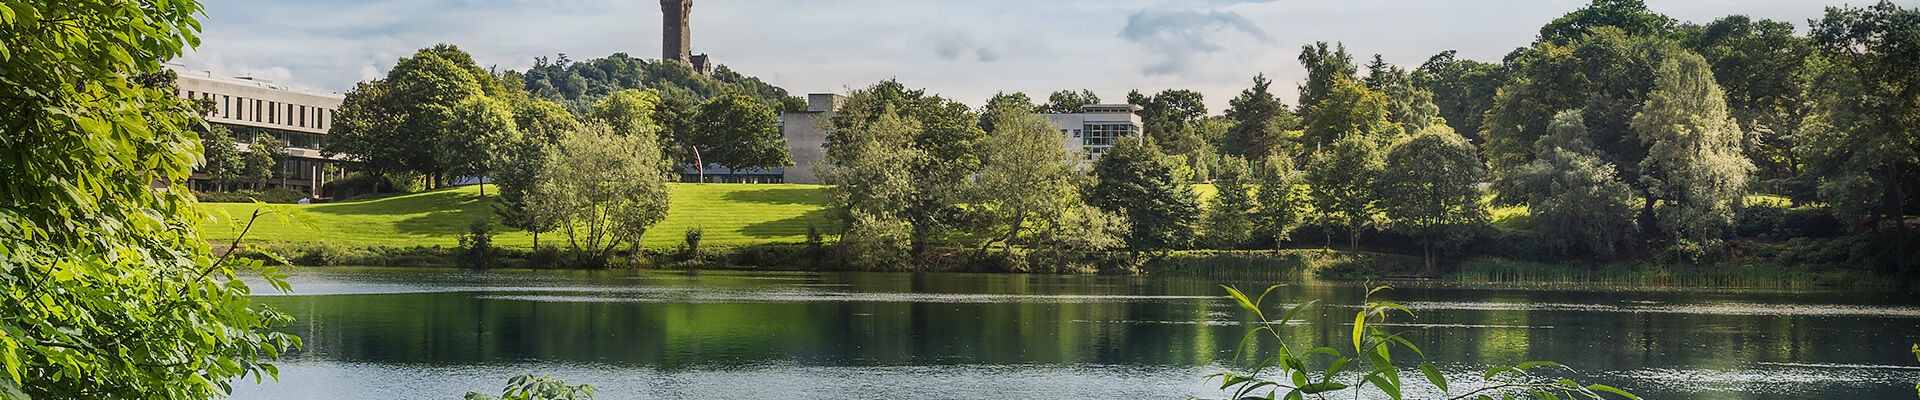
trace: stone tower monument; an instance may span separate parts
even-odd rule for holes
[[[662,60],[676,61],[689,66],[697,73],[707,76],[710,72],[706,54],[695,54],[691,53],[690,28],[690,14],[693,0],[660,0],[663,17],[663,53]]]

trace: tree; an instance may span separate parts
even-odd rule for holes
[[[1063,114],[1081,113],[1081,106],[1101,103],[1099,97],[1090,90],[1083,89],[1078,92],[1067,90],[1056,91],[1049,95],[1048,102],[1040,107],[1048,113]]]
[[[1252,213],[1254,206],[1251,189],[1247,181],[1251,173],[1245,161],[1237,157],[1227,157],[1223,162],[1214,184],[1217,189],[1217,194],[1211,201],[1205,213],[1206,236],[1214,248],[1235,249],[1245,245],[1256,231]]]
[[[841,222],[842,232],[839,249],[842,258],[857,267],[868,269],[893,269],[904,265],[911,249],[912,227],[906,214],[913,206],[915,186],[909,170],[900,166],[919,164],[926,154],[912,145],[911,138],[920,128],[917,121],[897,115],[885,108],[872,123],[854,124],[831,132],[827,158],[834,161],[819,174],[828,185],[828,204],[835,219]]]
[[[1350,54],[1344,49],[1344,45],[1336,43],[1334,48],[1330,50],[1326,42],[1317,42],[1313,45],[1303,46],[1298,58],[1307,71],[1307,80],[1299,86],[1298,107],[1302,114],[1328,97],[1336,84],[1345,80],[1353,80],[1357,71]]]
[[[1602,259],[1611,259],[1630,244],[1637,232],[1634,192],[1618,179],[1614,166],[1600,159],[1587,139],[1587,132],[1579,110],[1569,110],[1556,114],[1547,134],[1534,143],[1537,158],[1515,170],[1509,187],[1503,187],[1501,195],[1523,199],[1541,240],[1559,254],[1586,254]]]
[[[1013,93],[998,92],[989,98],[979,111],[980,119],[980,127],[983,132],[996,132],[996,123],[1005,120],[1010,117],[1017,117],[1029,114],[1036,114],[1042,111],[1025,93],[1017,92]]]
[[[1377,225],[1375,198],[1375,178],[1384,166],[1383,154],[1376,138],[1354,135],[1334,141],[1323,151],[1317,152],[1308,166],[1306,180],[1309,184],[1311,201],[1322,225],[1345,230],[1348,234],[1350,248],[1357,250],[1360,236]]]
[[[1329,86],[1326,98],[1303,113],[1305,128],[1301,141],[1316,148],[1351,137],[1367,137],[1371,140],[1385,140],[1400,133],[1398,126],[1389,121],[1388,100],[1381,92],[1368,88],[1360,82],[1343,78]]]
[[[475,96],[461,102],[454,109],[446,130],[438,137],[437,158],[447,165],[448,171],[455,176],[487,178],[495,168],[501,153],[518,140],[520,135],[509,106],[498,100],[481,96]],[[484,185],[480,185],[481,195],[485,196]]]
[[[1747,134],[1742,149],[1756,165],[1756,178],[1783,181],[1796,176],[1801,161],[1793,151],[1792,131],[1798,127],[1805,113],[1805,92],[1809,77],[1805,67],[1814,50],[1809,39],[1794,35],[1794,27],[1791,23],[1769,20],[1753,20],[1745,16],[1735,15],[1722,18],[1703,26],[1689,24],[1680,28],[1678,36],[1683,44],[1705,58],[1712,67],[1717,82],[1727,93],[1729,111]],[[1805,193],[1793,197],[1807,198]]]
[[[1230,146],[1226,148],[1230,154],[1252,158],[1263,158],[1275,154],[1291,156],[1298,150],[1298,144],[1291,141],[1299,135],[1289,130],[1296,129],[1299,122],[1269,90],[1271,81],[1260,74],[1253,79],[1253,86],[1242,91],[1240,95],[1229,101],[1230,105],[1225,114],[1234,124],[1227,135]]]
[[[907,197],[903,198],[909,206],[893,216],[904,218],[911,228],[912,250],[916,255],[926,251],[934,240],[946,237],[954,228],[969,218],[961,204],[966,192],[964,182],[980,168],[979,152],[974,150],[984,135],[978,124],[979,118],[970,108],[956,101],[928,94],[923,90],[911,90],[893,79],[854,92],[828,122],[832,130],[827,137],[827,161],[839,164],[846,153],[836,151],[844,131],[853,134],[870,130],[864,126],[877,123],[881,116],[892,114],[915,122],[897,128],[912,130],[906,133],[907,144],[917,155],[906,159],[911,164],[896,164],[889,167],[904,169],[912,181]]]
[[[1256,196],[1257,206],[1253,215],[1256,231],[1264,237],[1272,240],[1276,248],[1291,238],[1291,234],[1303,221],[1308,203],[1299,172],[1295,170],[1292,158],[1276,155],[1267,157],[1257,167],[1253,176],[1257,181],[1258,188]]]
[[[244,156],[238,149],[236,141],[225,126],[209,124],[205,131],[200,134],[204,151],[203,155],[204,161],[200,169],[215,186],[215,191],[226,191],[241,181],[244,170]]]
[[[1920,10],[1883,1],[1872,6],[1860,8],[1839,7],[1827,9],[1825,17],[1813,22],[1812,38],[1826,64],[1820,65],[1812,94],[1816,109],[1805,124],[1808,139],[1802,141],[1814,155],[1815,171],[1832,175],[1820,184],[1821,197],[1830,202],[1842,217],[1871,217],[1874,222],[1892,221],[1898,258],[1907,259],[1905,224],[1901,223],[1914,196],[1912,172],[1920,162],[1920,93],[1920,78],[1913,74],[1920,66]]]
[[[699,154],[707,165],[719,165],[728,168],[729,178],[738,170],[766,170],[794,165],[789,156],[786,142],[778,126],[779,120],[772,110],[744,94],[732,94],[714,98],[699,106],[694,118],[697,133],[694,148],[702,149]]]
[[[1672,32],[1675,23],[1672,18],[1649,11],[1642,0],[1593,0],[1590,4],[1555,20],[1542,27],[1538,38],[1538,42],[1565,43],[1574,41],[1602,26],[1617,29],[1629,35],[1662,36]]]
[[[1458,133],[1472,141],[1485,142],[1479,131],[1485,114],[1493,105],[1495,95],[1508,78],[1508,72],[1501,65],[1455,58],[1455,51],[1447,50],[1429,58],[1413,76],[1417,84],[1432,91],[1434,103],[1440,116]]]
[[[1202,94],[1191,90],[1166,89],[1150,97],[1136,90],[1128,92],[1128,103],[1142,107],[1139,113],[1143,122],[1143,131],[1151,143],[1170,154],[1188,156],[1192,159],[1201,154],[1194,154],[1208,147],[1206,140],[1199,135],[1194,124],[1207,113]]]
[[[1388,150],[1385,165],[1377,179],[1379,208],[1388,219],[1392,228],[1415,238],[1421,243],[1425,269],[1428,274],[1433,273],[1437,254],[1465,244],[1488,222],[1488,215],[1481,190],[1476,186],[1486,174],[1475,147],[1444,125],[1435,125],[1397,143]]]
[[[186,190],[154,190],[155,183],[182,189],[203,148],[187,126],[198,124],[193,111],[176,93],[127,79],[163,71],[161,61],[175,58],[196,42],[202,7],[195,1],[139,2],[77,0],[50,2],[9,2],[0,15],[0,82],[1,153],[10,161],[0,164],[0,230],[0,298],[0,394],[7,398],[207,399],[225,396],[228,380],[247,375],[277,377],[271,362],[300,339],[271,330],[289,318],[251,300],[249,285],[237,275],[261,270],[275,289],[287,289],[279,275],[253,261],[214,256],[194,227],[207,223]]]
[[[430,185],[441,184],[450,168],[438,158],[437,134],[444,132],[453,118],[453,109],[469,98],[483,95],[482,77],[475,76],[478,66],[456,64],[445,56],[471,63],[471,58],[453,47],[443,45],[420,50],[411,57],[400,59],[384,79],[361,83],[348,93],[329,132],[330,139],[322,150],[325,155],[343,154],[363,168],[379,174],[413,172],[428,175]]]
[[[1658,209],[1659,226],[1674,237],[1705,245],[1731,234],[1735,215],[1741,204],[1753,166],[1740,149],[1742,133],[1727,111],[1725,94],[1714,81],[1712,72],[1704,59],[1697,55],[1683,54],[1665,62],[1654,77],[1656,88],[1633,120],[1633,128],[1650,147],[1641,169],[1650,194],[1669,204]]]
[[[786,90],[755,77],[743,75],[723,65],[716,66],[708,75],[697,74],[686,65],[672,60],[639,59],[624,53],[615,53],[605,57],[575,62],[563,54],[552,57],[535,57],[532,66],[523,72],[509,71],[503,76],[516,78],[533,97],[553,102],[572,112],[586,114],[602,99],[622,90],[655,91],[661,98],[691,106],[713,98],[731,94],[744,94],[777,111],[798,111],[806,108],[805,100],[789,94]]]
[[[668,176],[660,169],[660,153],[651,136],[640,132],[617,132],[605,121],[593,121],[564,134],[547,153],[529,202],[536,211],[557,217],[559,229],[567,236],[569,247],[580,263],[590,265],[604,264],[622,243],[638,248],[647,229],[665,217],[669,200]]]
[[[1163,155],[1150,147],[1124,142],[1109,149],[1094,166],[1093,173],[1096,181],[1087,194],[1087,203],[1101,209],[1119,213],[1131,224],[1126,238],[1127,246],[1135,251],[1186,247],[1192,240],[1194,226],[1200,214],[1198,200],[1191,187],[1179,181]]]
[[[282,175],[281,171],[286,154],[286,143],[275,137],[263,134],[254,138],[249,145],[249,152],[243,157],[244,175],[256,190],[265,189],[269,181]]]
[[[1438,117],[1439,110],[1433,101],[1433,92],[1419,85],[1411,74],[1405,70],[1385,62],[1377,53],[1367,67],[1370,72],[1363,82],[1369,89],[1380,92],[1386,99],[1387,120],[1395,126],[1397,131],[1411,134],[1425,129],[1430,125],[1443,122]]]
[[[1060,135],[1046,118],[1031,114],[994,113],[996,131],[990,131],[980,147],[983,168],[973,179],[969,203],[983,216],[982,249],[997,242],[1002,244],[1002,251],[1009,251],[1028,226],[1052,226],[1070,210],[1077,211],[1081,204],[1078,191],[1084,179],[1077,157],[1072,157],[1060,143]]]

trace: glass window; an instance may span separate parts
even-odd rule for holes
[[[308,115],[306,106],[299,106],[299,113],[298,126],[302,127],[306,127],[307,121],[307,115]]]

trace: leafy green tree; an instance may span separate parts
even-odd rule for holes
[[[1709,65],[1699,55],[1683,54],[1666,61],[1654,77],[1656,88],[1633,121],[1633,127],[1651,147],[1641,169],[1652,194],[1668,204],[1658,209],[1659,226],[1673,236],[1705,245],[1731,234],[1734,219],[1747,188],[1747,179],[1753,167],[1740,149],[1742,133],[1727,111],[1725,94],[1714,81]]]
[[[982,249],[997,242],[1002,244],[1003,251],[1009,251],[1015,241],[1023,239],[1022,234],[1028,226],[1059,226],[1055,219],[1062,218],[1070,210],[1077,211],[1081,203],[1078,191],[1086,179],[1076,157],[1072,157],[1060,143],[1060,135],[1046,118],[1031,114],[994,113],[996,131],[990,131],[981,145],[983,168],[973,179],[969,203],[978,210],[985,223],[981,231]]]
[[[1194,236],[1194,227],[1200,215],[1197,196],[1189,185],[1179,181],[1174,174],[1174,169],[1156,149],[1128,142],[1124,142],[1109,149],[1094,165],[1093,172],[1096,182],[1087,193],[1087,203],[1101,209],[1112,211],[1125,217],[1130,226],[1126,240],[1128,247],[1136,251],[1179,248],[1187,246]]]
[[[1433,274],[1437,254],[1456,248],[1472,240],[1489,220],[1482,191],[1476,185],[1485,177],[1485,170],[1473,145],[1444,125],[1435,125],[1396,143],[1388,150],[1385,164],[1377,179],[1377,199],[1380,210],[1389,219],[1392,229],[1416,238],[1421,244],[1426,273]]]
[[[1384,155],[1378,139],[1356,135],[1333,141],[1325,150],[1315,153],[1307,169],[1306,180],[1310,187],[1310,198],[1321,225],[1347,231],[1350,248],[1358,249],[1359,236],[1378,226],[1375,179],[1384,167]]]
[[[502,75],[519,78],[522,86],[535,97],[556,103],[574,113],[587,114],[601,99],[623,90],[655,90],[661,98],[682,101],[689,107],[726,94],[744,94],[777,111],[798,111],[806,108],[804,100],[758,78],[744,75],[724,65],[715,66],[709,75],[698,74],[686,65],[678,62],[635,58],[625,53],[615,53],[606,57],[574,62],[563,53],[555,57],[536,57],[532,67],[523,72],[510,71]]]
[[[454,108],[469,98],[483,95],[482,78],[474,75],[477,67],[469,68],[443,57],[449,56],[471,63],[471,57],[448,45],[420,50],[411,57],[400,59],[385,78],[360,84],[347,94],[329,134],[330,138],[323,150],[324,155],[343,154],[363,168],[381,174],[412,172],[426,174],[433,185],[442,183],[450,167],[438,158],[437,134],[445,131],[452,119]]]
[[[655,92],[628,89],[618,91],[602,99],[593,105],[587,115],[589,119],[605,122],[614,133],[623,135],[642,134],[651,137],[658,133],[660,125],[654,117],[656,105],[662,100]]]
[[[821,177],[828,185],[828,204],[834,218],[841,223],[842,231],[838,249],[841,258],[856,267],[867,269],[896,269],[904,266],[911,250],[912,228],[906,215],[914,205],[915,188],[911,170],[902,167],[921,163],[926,154],[912,145],[912,137],[920,128],[917,121],[897,115],[890,109],[883,109],[874,121],[837,129],[830,134],[827,158],[834,162],[822,165]]]
[[[906,201],[909,206],[893,216],[905,219],[909,225],[913,253],[919,254],[929,249],[932,242],[945,237],[969,218],[961,204],[966,192],[964,184],[980,167],[979,152],[974,149],[985,136],[978,123],[979,117],[968,107],[956,101],[928,94],[923,90],[911,90],[893,79],[854,92],[828,122],[832,130],[827,139],[827,160],[834,163],[843,161],[840,156],[848,154],[833,150],[842,140],[842,132],[861,132],[885,115],[892,114],[916,122],[906,125],[908,146],[915,150],[909,164],[895,164],[890,167],[904,169],[912,180]]]
[[[228,191],[241,181],[244,170],[244,156],[238,149],[236,142],[231,133],[225,126],[209,124],[206,130],[200,134],[202,143],[204,163],[200,168],[214,185],[216,191]]]
[[[1255,222],[1253,218],[1254,201],[1249,183],[1251,172],[1244,160],[1237,157],[1227,157],[1221,165],[1220,171],[1214,182],[1217,192],[1205,211],[1205,234],[1212,247],[1226,249],[1234,249],[1245,246],[1255,232]]]
[[[1233,124],[1226,137],[1229,144],[1226,148],[1230,154],[1252,158],[1263,158],[1275,154],[1291,156],[1298,151],[1298,144],[1293,141],[1299,134],[1292,129],[1297,129],[1299,122],[1269,90],[1271,81],[1260,74],[1253,79],[1253,86],[1244,90],[1236,97],[1230,100],[1225,115]]]
[[[1573,42],[1601,27],[1608,27],[1617,29],[1629,35],[1662,36],[1669,34],[1674,29],[1675,21],[1670,17],[1649,11],[1642,0],[1594,0],[1588,5],[1554,20],[1541,28],[1538,38],[1538,42],[1564,43]]]
[[[998,92],[990,97],[979,112],[980,118],[980,127],[982,131],[990,133],[995,132],[997,128],[994,124],[1007,118],[1039,113],[1043,111],[1025,93],[1017,92],[1013,93]]]
[[[1630,244],[1637,232],[1634,192],[1618,179],[1614,166],[1600,159],[1587,139],[1587,133],[1579,110],[1569,110],[1556,114],[1547,134],[1535,143],[1536,159],[1517,169],[1503,195],[1523,199],[1541,239],[1552,249],[1562,254],[1588,254],[1601,259],[1611,259]]]
[[[1368,88],[1380,92],[1386,99],[1387,118],[1399,131],[1410,134],[1421,131],[1434,124],[1444,122],[1438,118],[1439,108],[1433,103],[1434,92],[1418,85],[1412,75],[1405,70],[1384,62],[1381,56],[1376,54],[1373,59],[1367,66],[1370,74],[1362,81]]]
[[[652,117],[660,128],[659,137],[663,151],[671,165],[679,166],[700,164],[702,160],[696,157],[696,136],[698,132],[695,117],[698,106],[686,97],[670,95],[659,99]],[[700,181],[704,181],[703,175]]]
[[[520,133],[508,105],[488,97],[475,96],[461,102],[454,109],[446,130],[438,137],[437,158],[448,166],[448,171],[455,176],[486,178],[494,171],[501,152],[519,140]],[[485,196],[485,186],[481,185],[481,196]]]
[[[1208,149],[1206,140],[1197,133],[1195,123],[1207,114],[1203,94],[1191,90],[1167,89],[1149,97],[1136,90],[1128,92],[1127,102],[1141,107],[1140,115],[1143,122],[1143,131],[1151,143],[1170,154],[1186,156],[1191,160],[1198,160],[1201,154],[1194,154]]]
[[[786,142],[780,131],[778,118],[772,110],[743,94],[733,94],[713,98],[699,107],[694,117],[697,133],[694,148],[701,149],[700,154],[706,164],[727,167],[730,177],[738,170],[766,170],[794,165],[789,156]]]
[[[1342,79],[1329,86],[1327,97],[1303,113],[1305,126],[1302,141],[1317,148],[1351,137],[1365,137],[1371,140],[1385,140],[1400,133],[1398,126],[1389,121],[1388,100],[1383,93],[1369,88],[1357,81]]]
[[[1100,104],[1100,98],[1090,90],[1083,89],[1078,92],[1067,90],[1062,90],[1051,93],[1046,104],[1042,105],[1042,109],[1049,113],[1062,114],[1081,113],[1080,107],[1085,105]]]
[[[137,2],[76,0],[48,2],[7,2],[0,11],[0,91],[0,151],[8,161],[0,164],[0,243],[0,367],[0,397],[11,399],[206,399],[226,396],[232,379],[248,375],[277,377],[271,361],[300,339],[271,330],[290,319],[250,299],[251,289],[237,274],[259,269],[275,289],[288,289],[281,276],[250,261],[214,256],[194,228],[206,222],[186,190],[154,190],[155,183],[182,188],[203,148],[187,127],[196,124],[193,111],[176,93],[127,79],[163,71],[161,61],[178,57],[197,41],[202,6],[195,1]]]
[[[1828,8],[1824,17],[1813,22],[1812,39],[1822,55],[1810,93],[1815,107],[1802,129],[1805,138],[1800,141],[1811,157],[1809,172],[1822,176],[1820,195],[1840,217],[1868,219],[1878,222],[1891,221],[1900,259],[1907,259],[1905,224],[1898,223],[1908,212],[1906,207],[1914,201],[1913,172],[1920,163],[1920,117],[1920,77],[1914,73],[1920,66],[1920,9],[1903,7],[1884,1],[1862,8],[1840,7]]]
[[[1309,202],[1301,181],[1301,175],[1295,168],[1291,157],[1274,155],[1268,157],[1259,164],[1253,176],[1257,181],[1258,189],[1256,193],[1257,207],[1254,211],[1254,220],[1257,230],[1263,237],[1272,239],[1276,248],[1283,242],[1291,239],[1291,234],[1304,220]]]
[[[464,396],[464,400],[591,400],[597,391],[594,387],[587,385],[567,385],[565,381],[545,376],[536,377],[530,374],[511,378],[499,397],[477,392],[469,392]]]
[[[1470,60],[1456,59],[1454,50],[1447,50],[1429,58],[1413,76],[1417,84],[1433,91],[1433,100],[1439,115],[1458,133],[1472,141],[1481,142],[1485,140],[1479,132],[1485,114],[1493,105],[1495,95],[1508,78],[1508,72],[1500,65]]]
[[[284,160],[286,156],[286,142],[270,135],[261,135],[254,138],[248,146],[249,152],[243,156],[244,176],[256,189],[264,189],[272,179],[280,177]]]
[[[493,179],[499,190],[499,196],[494,205],[494,210],[500,217],[503,225],[529,232],[532,236],[534,249],[539,249],[539,235],[557,229],[560,222],[555,209],[538,207],[531,203],[532,194],[540,184],[542,169],[546,166],[548,142],[536,135],[524,135],[502,147],[493,161]]]
[[[622,243],[638,248],[648,228],[666,217],[669,198],[668,176],[660,168],[660,153],[652,137],[644,133],[649,127],[638,127],[642,132],[615,132],[613,126],[602,121],[593,121],[565,134],[549,149],[528,202],[539,212],[557,217],[559,229],[567,236],[569,247],[583,265],[603,264]]]
[[[1313,45],[1304,45],[1298,59],[1308,72],[1307,80],[1299,86],[1298,109],[1302,114],[1330,96],[1335,87],[1340,82],[1354,80],[1357,69],[1353,63],[1351,55],[1346,51],[1343,44],[1336,43],[1334,48],[1329,49],[1327,42],[1317,42]]]
[[[1769,20],[1754,20],[1746,16],[1732,15],[1703,26],[1690,24],[1681,27],[1678,34],[1683,44],[1705,58],[1712,67],[1716,80],[1727,93],[1729,110],[1747,135],[1743,147],[1748,157],[1756,163],[1756,178],[1782,180],[1796,176],[1801,160],[1793,151],[1793,130],[1798,127],[1806,111],[1804,94],[1809,77],[1805,67],[1814,47],[1809,39],[1795,35],[1792,23]]]

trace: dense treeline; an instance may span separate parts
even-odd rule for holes
[[[506,72],[507,77],[523,80],[526,91],[535,96],[561,105],[570,111],[583,112],[601,99],[621,90],[656,90],[662,98],[672,98],[696,103],[729,94],[743,94],[777,111],[797,111],[805,108],[804,100],[789,94],[786,90],[766,83],[758,78],[743,75],[723,65],[715,66],[710,76],[702,76],[683,63],[633,58],[624,53],[616,53],[606,57],[576,62],[561,54],[553,58],[539,57],[526,72]]]
[[[1304,45],[1298,59],[1308,72],[1294,107],[1281,104],[1264,75],[1230,101],[1223,115],[1208,116],[1196,91],[1129,92],[1127,102],[1141,106],[1146,135],[1137,143],[1122,143],[1088,166],[1071,157],[1004,157],[1026,126],[1009,114],[1073,111],[1100,100],[1090,91],[1061,90],[1036,106],[1025,93],[997,94],[978,111],[890,80],[854,92],[832,125],[826,178],[836,186],[832,205],[843,224],[843,255],[865,266],[898,266],[938,253],[938,245],[999,244],[1010,259],[1072,247],[1088,256],[1107,250],[1243,249],[1300,244],[1329,245],[1340,235],[1349,248],[1401,249],[1421,255],[1430,273],[1440,255],[1471,251],[1542,260],[1578,258],[1711,264],[1741,254],[1740,238],[1780,239],[1835,234],[1859,234],[1849,261],[1890,271],[1916,271],[1905,211],[1915,205],[1913,170],[1920,150],[1920,77],[1920,11],[1884,2],[1863,8],[1830,7],[1803,37],[1791,23],[1731,15],[1703,25],[1677,22],[1634,0],[1599,0],[1544,25],[1535,41],[1495,63],[1464,60],[1445,50],[1412,70],[1389,64],[1376,55],[1362,66],[1340,43]],[[1078,247],[1021,235],[1022,228],[1070,229],[1090,241]],[[1050,212],[1003,218],[1009,198],[1050,198]],[[1491,209],[1524,205],[1525,218],[1494,227]],[[1189,184],[1212,181],[1218,194],[1203,206]],[[990,171],[1023,171],[1018,185],[990,175]]]

